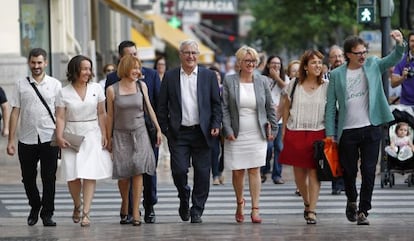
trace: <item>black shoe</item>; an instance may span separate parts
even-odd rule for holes
[[[340,195],[341,194],[341,190],[339,189],[333,189],[331,193],[333,195]]]
[[[129,215],[128,214],[124,214],[120,213],[120,224],[124,225],[125,224],[130,224],[132,221]]]
[[[145,212],[144,219],[145,223],[155,223],[156,219],[155,213],[152,205],[150,206],[145,208]]]
[[[264,174],[262,175],[261,176],[261,183],[265,183],[267,179],[267,178],[265,174]]]
[[[360,212],[357,217],[357,225],[368,225],[370,224],[368,219],[367,218],[367,217],[364,212]]]
[[[39,216],[40,208],[32,208],[29,215],[27,219],[27,223],[30,227],[31,226],[35,225],[38,221]]]
[[[181,216],[182,221],[189,221],[190,217],[190,214],[189,205],[182,202],[180,202],[179,212],[180,218]]]
[[[43,225],[46,226],[56,226],[56,222],[53,221],[51,217],[44,217],[43,219],[42,217]]]
[[[200,215],[192,215],[191,218],[191,223],[202,223],[202,220]]]
[[[356,202],[347,202],[346,211],[346,215],[347,219],[351,222],[353,222],[357,221],[357,207]]]

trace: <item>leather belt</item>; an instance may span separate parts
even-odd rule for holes
[[[200,125],[185,126],[181,125],[180,128],[180,130],[194,130],[200,127]]]

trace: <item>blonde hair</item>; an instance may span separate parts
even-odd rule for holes
[[[140,60],[133,56],[129,55],[124,55],[126,56],[122,57],[119,63],[117,70],[117,74],[119,78],[123,78],[128,77],[129,74],[131,70],[135,68],[135,67],[137,63],[140,69],[142,67],[141,62]]]
[[[236,58],[236,68],[240,70],[241,62],[247,54],[253,55],[251,56],[257,61],[256,65],[256,67],[260,59],[258,54],[256,50],[254,48],[247,46],[242,46],[237,50],[235,54]]]

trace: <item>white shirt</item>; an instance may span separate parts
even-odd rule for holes
[[[364,72],[362,66],[361,68],[354,70],[347,69],[346,76],[346,111],[344,127],[343,129],[350,129],[364,127],[370,125],[369,115],[369,111],[368,102],[369,104],[368,95],[368,86],[367,79]]]
[[[42,143],[50,141],[55,128],[55,125],[49,113],[26,78],[16,81],[10,101],[11,106],[14,107],[20,108],[20,126],[18,140],[25,144],[38,144],[38,137]],[[33,82],[48,105],[53,115],[55,112],[55,99],[62,87],[62,85],[60,81],[52,77],[45,75],[44,79],[38,84],[31,76],[29,81]]]
[[[188,76],[182,68],[180,70],[180,84],[181,96],[182,104],[181,102],[182,114],[182,118],[181,125],[186,126],[191,126],[195,125],[200,124],[199,117],[199,113],[197,95],[197,82],[198,66],[196,66],[191,74]]]

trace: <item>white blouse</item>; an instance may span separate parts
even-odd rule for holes
[[[294,93],[292,105],[290,109],[287,125],[288,130],[305,130],[316,131],[325,129],[325,122],[324,118],[328,83],[326,80],[325,82],[316,89],[311,92],[306,92],[303,87],[299,83],[296,85],[296,89]],[[287,94],[290,100],[290,94],[292,90],[294,81],[290,81],[289,85],[284,94]]]

